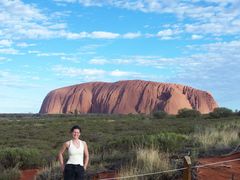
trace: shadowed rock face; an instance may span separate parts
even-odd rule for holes
[[[170,114],[177,114],[178,110],[184,108],[195,109],[203,113],[208,113],[218,106],[212,96],[207,92],[181,85],[137,80],[130,80],[128,81],[119,81],[114,83],[96,82],[86,83],[62,88],[51,91],[45,98],[40,109],[40,113],[56,114],[61,113],[95,113],[118,114],[127,114],[131,113],[135,114],[140,113],[148,114],[158,110],[163,110]]]

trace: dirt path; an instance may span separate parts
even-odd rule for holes
[[[39,169],[29,169],[21,171],[21,175],[20,180],[34,180],[35,179],[35,175],[36,175]]]
[[[240,180],[240,160],[232,162],[226,162],[219,164],[198,168],[197,172],[198,180]],[[220,157],[205,158],[199,159],[199,162],[201,165],[206,164],[213,163],[222,161],[226,161],[231,160],[238,159],[240,158],[240,154],[239,152],[228,156]]]

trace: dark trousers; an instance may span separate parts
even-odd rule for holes
[[[84,180],[84,170],[83,166],[80,165],[66,164],[64,170],[64,180]]]

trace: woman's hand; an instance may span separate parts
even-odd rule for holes
[[[64,169],[65,167],[63,163],[61,166],[61,171],[64,172]]]

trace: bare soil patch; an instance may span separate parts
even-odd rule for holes
[[[227,180],[231,179],[236,180],[240,180],[240,160],[236,160],[238,161],[229,162],[225,162],[218,164],[208,166],[199,168],[198,167],[197,172],[198,180],[223,180]],[[200,166],[201,165],[212,163],[215,163],[223,161],[235,160],[240,158],[240,152],[225,156],[221,156],[217,157],[205,158],[199,159]]]
[[[37,173],[38,173],[39,169],[25,169],[27,170],[23,170],[22,169],[21,174],[20,180],[34,180]]]

